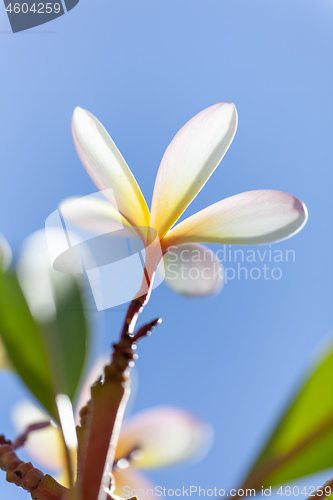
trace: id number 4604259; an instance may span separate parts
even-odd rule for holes
[[[332,494],[332,488],[329,484],[325,484],[319,487],[311,486],[301,488],[296,485],[292,487],[290,486],[281,486],[277,489],[276,494],[283,496],[291,496],[296,497],[300,495],[306,497],[317,497],[315,498],[321,497],[326,498]],[[265,493],[264,494],[266,497]]]
[[[59,14],[61,10],[61,3],[53,3],[55,4],[49,2],[45,3],[40,2],[36,2],[29,6],[28,3],[9,3],[6,9],[7,12],[17,14],[21,13],[26,14],[30,13],[37,14],[53,14],[51,13]]]

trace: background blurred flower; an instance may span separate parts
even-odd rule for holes
[[[140,473],[137,469],[149,469],[167,466],[191,460],[200,459],[208,452],[212,442],[212,430],[210,425],[181,409],[166,406],[162,406],[143,411],[127,419],[122,428],[117,449],[113,473],[116,485],[115,494],[126,498],[125,490],[146,490],[153,487],[147,478]],[[66,485],[65,472],[66,463],[60,429],[53,426],[31,433],[25,446],[28,453],[39,467],[51,469],[57,472],[61,483]],[[27,426],[33,423],[46,421],[49,417],[32,403],[27,401],[23,401],[15,406],[13,413],[14,424],[20,434],[24,432]]]
[[[202,459],[212,446],[213,431],[210,425],[186,411],[168,406],[161,406],[148,409],[127,418],[122,427],[116,453],[113,473],[116,481],[116,494],[123,497],[123,488],[146,490],[153,487],[148,479],[137,470],[144,469],[149,469]],[[60,429],[54,425],[31,433],[25,445],[26,450],[36,464],[43,468],[48,468],[57,472],[59,481],[67,487],[67,481],[65,471],[66,463],[61,433]],[[28,426],[34,423],[49,420],[49,416],[30,401],[22,401],[13,408],[13,421],[18,433],[23,433]],[[106,356],[99,358],[90,370],[83,384],[77,403],[76,419],[79,423],[79,410],[86,404],[90,397],[90,388],[92,384],[101,373],[106,362]]]

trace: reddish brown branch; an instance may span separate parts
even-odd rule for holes
[[[31,462],[26,463],[19,459],[11,442],[5,439],[1,434],[0,439],[0,468],[6,472],[6,479],[7,481],[15,484],[30,493],[33,500],[62,500],[67,491],[67,489],[62,486],[49,475],[44,475],[43,472],[38,469],[34,468]]]
[[[149,298],[148,294],[141,297],[134,299],[130,304],[128,308],[123,327],[121,334],[121,338],[127,335],[131,335],[133,332],[139,315],[142,311],[145,305]]]
[[[112,473],[112,466],[120,428],[124,411],[130,391],[130,370],[137,358],[136,349],[136,342],[151,332],[161,320],[157,319],[140,328],[135,335],[133,332],[137,319],[145,304],[147,296],[134,300],[129,307],[121,334],[119,342],[113,345],[114,350],[111,362],[104,369],[104,377],[93,385],[91,389],[91,399],[86,406],[80,410],[81,424],[77,429],[79,447],[78,464],[77,497],[81,500],[97,500],[102,482],[102,480],[110,491],[110,499],[114,487]],[[110,467],[110,473],[105,477],[105,468],[108,463]]]
[[[136,342],[143,337],[148,336],[151,334],[157,325],[161,324],[162,320],[161,318],[158,318],[140,328],[136,334],[133,337],[134,342]]]

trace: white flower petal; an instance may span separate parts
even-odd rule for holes
[[[168,285],[175,291],[183,295],[195,297],[211,295],[220,292],[223,286],[223,267],[214,253],[209,248],[199,244],[187,244],[176,247],[171,247],[167,253],[163,257],[165,280]]]
[[[190,120],[176,135],[168,147],[163,157],[156,179],[152,203],[150,223],[158,232],[161,239],[173,225],[202,188],[218,165],[232,142],[237,126],[237,115],[235,106],[231,103],[220,103],[212,106],[202,111]]]
[[[305,225],[307,218],[307,211],[305,205],[295,197],[283,192],[270,190],[258,190],[243,193],[230,197],[210,206],[185,220],[170,231],[163,241],[163,247],[166,248],[170,245],[175,245],[192,242],[201,242],[242,245],[265,244],[283,240],[298,232]]]
[[[64,450],[62,442],[61,431],[52,426],[30,433],[25,445],[25,449],[33,461],[35,466],[46,467],[55,470],[62,469],[65,465],[65,461]],[[13,408],[12,414],[14,425],[18,433],[23,433],[29,425],[41,422],[47,421],[51,418],[32,403],[28,401],[22,401]]]
[[[185,411],[170,407],[157,407],[140,412],[126,421],[122,428],[116,454],[116,460],[127,457],[133,450],[137,450],[133,458],[133,464],[141,468],[152,468],[170,465],[182,461],[192,458],[202,458],[207,453],[212,441],[212,429],[209,425]]]
[[[110,202],[91,196],[83,196],[85,197],[70,198],[65,200],[60,204],[59,209],[66,224],[72,224],[95,234],[104,234],[113,233],[121,230],[125,226],[129,226],[127,221]]]
[[[105,190],[112,189],[120,212],[132,224],[138,226],[148,226],[149,220],[149,212],[145,200],[137,183],[131,171],[109,135],[100,122],[90,113],[78,107],[74,111],[72,123],[72,127],[74,142],[79,156],[84,166],[94,182],[100,190]]]

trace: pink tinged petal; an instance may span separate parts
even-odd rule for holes
[[[153,196],[151,214],[151,226],[157,230],[161,238],[167,233],[205,184],[220,162],[232,142],[237,126],[237,114],[235,106],[231,103],[220,103],[212,106],[202,111],[190,120],[176,135],[165,152],[157,176]]]
[[[157,233],[147,226],[133,226],[123,217],[115,206],[116,204],[112,190],[104,190],[104,191],[81,197],[74,197],[64,200],[59,207],[59,211],[65,223],[68,238],[73,245],[79,241],[83,242],[92,237],[99,235],[107,235],[115,238],[119,241],[120,238],[139,238],[145,242],[152,233],[157,237]],[[113,199],[115,202],[106,201],[106,198]],[[79,231],[83,228],[83,232]]]
[[[107,132],[100,122],[90,113],[78,107],[74,111],[72,123],[72,129],[74,142],[79,156],[88,173],[99,189],[104,190],[112,189],[120,212],[132,224],[138,226],[147,226],[149,222],[149,212],[147,205],[139,187],[131,171],[116,146]]]
[[[224,278],[223,267],[213,252],[205,246],[198,244],[187,244],[176,247],[171,247],[167,253],[163,257],[165,281],[174,291],[186,296],[193,297],[208,296],[220,292],[223,286]]]
[[[63,448],[61,432],[58,428],[51,426],[44,429],[32,432],[29,436],[27,441],[24,447],[27,452],[36,466],[49,468],[53,470],[58,470],[65,467],[65,458]],[[39,422],[47,421],[50,417],[33,404],[28,401],[22,401],[14,407],[12,415],[15,427],[18,434],[23,433],[29,425]]]
[[[259,190],[242,193],[231,197],[210,206],[185,220],[174,228],[165,238],[163,244],[165,249],[170,245],[176,245],[189,242],[204,242],[226,244],[248,245],[257,244],[267,244],[285,239],[300,231],[307,221],[307,210],[305,205],[295,197],[283,192],[270,190]]]
[[[127,499],[136,496],[141,499],[147,498],[152,499],[156,499],[155,491],[155,487],[146,477],[131,468],[128,470],[120,470],[113,473],[115,481],[115,495],[121,498],[125,498]]]
[[[189,413],[179,409],[170,407],[157,407],[140,412],[125,422],[122,429],[116,453],[116,460],[129,456],[134,449],[132,464],[141,468],[155,468],[169,465],[190,459],[202,458],[210,448],[212,441],[212,430],[209,424],[202,421]]]

